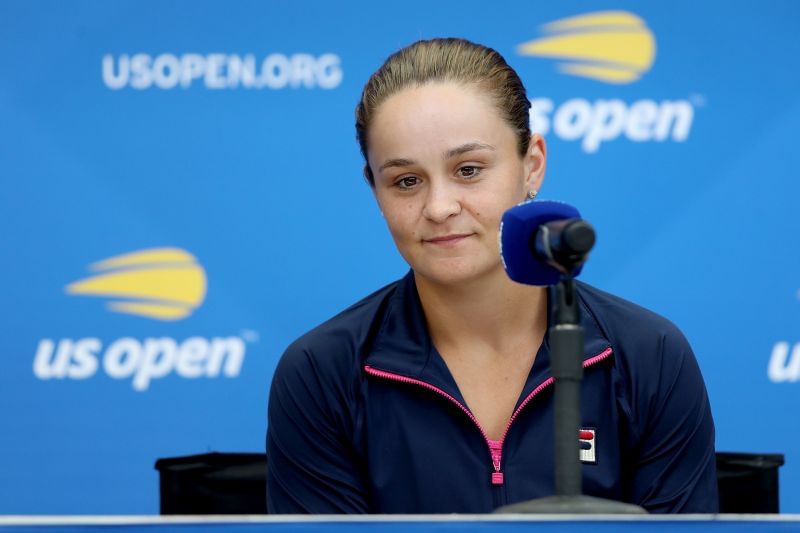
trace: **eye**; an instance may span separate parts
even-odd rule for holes
[[[395,186],[401,190],[407,190],[412,188],[419,183],[419,179],[414,176],[408,176],[401,178],[396,182],[395,181]]]
[[[465,179],[470,179],[475,177],[479,175],[482,169],[476,166],[465,165],[459,168],[457,171],[458,176]]]

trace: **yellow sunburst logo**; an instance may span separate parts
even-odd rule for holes
[[[108,303],[106,307],[115,312],[131,314],[166,321],[179,320],[187,317],[202,304],[206,294],[207,281],[204,269],[192,254],[179,248],[152,248],[108,258],[92,264],[89,269],[98,273],[92,276],[70,284],[66,288],[67,293],[76,295],[97,296],[117,299]]]
[[[635,14],[624,11],[602,11],[566,18],[545,24],[540,29],[546,36],[518,45],[519,54],[560,60],[558,67],[561,72],[615,84],[623,84],[635,82],[652,67],[656,53],[655,37],[644,21]]]

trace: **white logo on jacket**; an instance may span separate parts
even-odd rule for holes
[[[579,428],[579,446],[580,444],[579,452],[580,462],[588,464],[597,464],[596,453],[596,430],[593,428]]]

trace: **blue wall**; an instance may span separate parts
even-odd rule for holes
[[[405,271],[360,172],[362,163],[354,137],[353,109],[363,83],[390,52],[421,37],[462,36],[495,47],[519,71],[534,102],[534,126],[547,133],[550,161],[542,196],[574,203],[598,229],[598,244],[583,279],[658,311],[680,325],[693,344],[710,390],[720,450],[786,453],[782,475],[782,510],[800,513],[799,421],[800,337],[800,240],[795,208],[800,191],[795,131],[800,122],[800,5],[795,2],[507,2],[502,9],[479,1],[376,3],[175,1],[0,2],[0,337],[0,513],[156,513],[159,506],[155,458],[213,451],[262,451],[268,386],[278,356],[293,338]],[[555,58],[543,40],[565,31],[546,23],[609,10],[626,12],[567,32],[572,37],[601,32],[603,43],[628,43],[628,54],[600,58],[615,61],[611,80],[572,74],[598,58]],[[579,41],[579,56],[600,49]]]

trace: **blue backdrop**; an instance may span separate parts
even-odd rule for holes
[[[786,453],[782,475],[782,510],[800,513],[800,423],[797,416],[800,361],[800,241],[795,207],[800,191],[795,131],[800,121],[800,5],[795,2],[527,2],[516,0],[497,5],[479,1],[378,3],[173,1],[49,2],[20,0],[0,2],[0,273],[3,288],[0,303],[0,513],[156,513],[159,505],[155,458],[213,451],[262,451],[268,385],[278,357],[293,338],[406,271],[360,173],[362,164],[354,137],[353,110],[363,83],[390,52],[419,38],[457,35],[496,47],[520,73],[534,102],[533,125],[547,136],[550,160],[542,196],[575,203],[599,231],[598,245],[583,279],[660,312],[678,324],[693,344],[709,388],[720,450]]]

